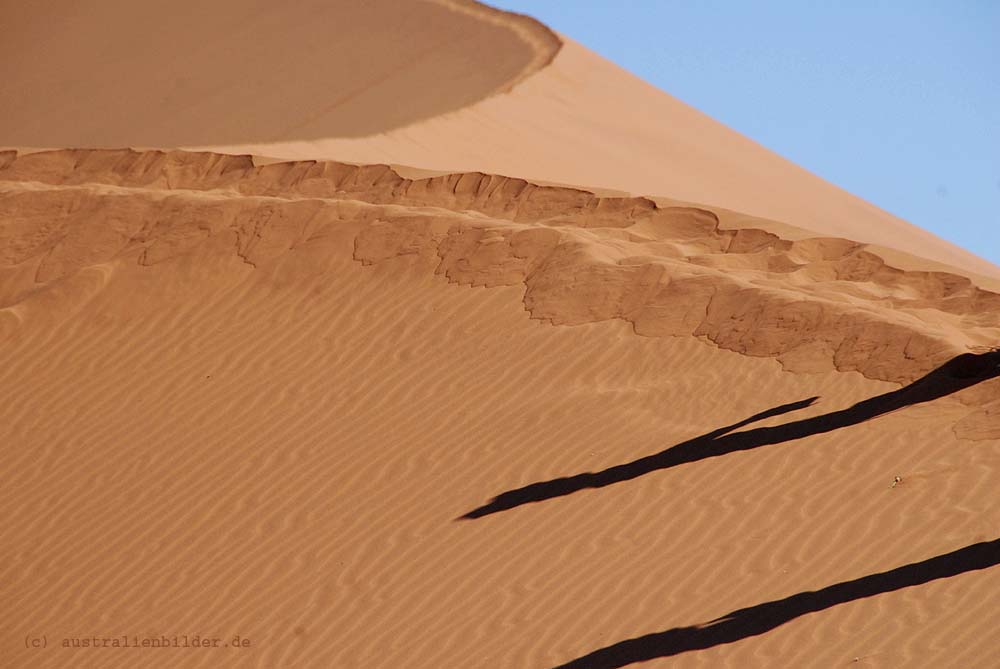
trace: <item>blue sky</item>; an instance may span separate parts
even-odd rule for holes
[[[640,0],[488,0],[495,6],[532,15],[673,95],[828,180],[1000,265],[1000,0],[798,2],[778,0],[752,2]]]

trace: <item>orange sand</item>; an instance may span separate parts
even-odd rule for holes
[[[214,4],[200,16],[184,5],[107,3],[90,15],[53,1],[24,10],[5,45],[5,91],[20,85],[30,96],[1,96],[0,144],[65,151],[0,152],[0,488],[0,667],[616,668],[621,667],[991,667],[1000,650],[993,623],[1000,603],[1000,352],[1000,270],[793,167],[528,19],[458,1],[300,5]],[[245,75],[226,105],[197,86],[155,113],[144,98],[178,71],[196,71],[200,87]],[[219,637],[219,648],[62,648],[64,639],[128,638]],[[293,55],[312,64],[313,86],[284,80]],[[130,151],[122,145],[176,147],[205,144],[219,152]],[[362,91],[343,107],[325,108],[333,89]],[[238,56],[232,45],[266,42],[287,47]],[[224,154],[237,151],[300,159],[285,163]],[[355,28],[344,40],[320,38],[340,24]],[[411,170],[333,161],[411,164]],[[605,187],[595,193],[541,182]],[[407,77],[383,76],[405,60]]]

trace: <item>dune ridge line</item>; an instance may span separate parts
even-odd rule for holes
[[[499,9],[475,0],[428,0],[433,3],[496,25],[503,26],[512,32],[532,50],[532,57],[522,70],[495,91],[493,95],[509,92],[519,83],[552,63],[563,45],[562,39],[544,23],[528,15]]]
[[[1,212],[12,223],[0,241],[0,260],[6,268],[37,262],[33,283],[3,294],[3,307],[16,306],[46,284],[114,258],[133,257],[141,264],[154,264],[182,254],[213,237],[232,236],[236,253],[254,266],[304,243],[320,224],[362,223],[355,240],[354,259],[369,265],[405,255],[423,256],[433,271],[456,283],[473,286],[524,286],[524,305],[532,317],[560,326],[622,318],[644,336],[695,336],[742,354],[777,358],[786,368],[798,371],[857,371],[870,378],[906,384],[962,352],[986,349],[1000,340],[1000,296],[955,273],[896,270],[862,244],[843,239],[815,238],[792,241],[758,229],[722,230],[712,209],[659,205],[644,197],[601,197],[573,188],[536,186],[520,179],[477,173],[452,174],[410,181],[383,165],[355,166],[327,161],[304,161],[255,166],[251,157],[202,153],[118,150],[66,150],[21,155],[9,151],[0,156]]]

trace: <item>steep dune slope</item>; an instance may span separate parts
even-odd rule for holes
[[[0,665],[14,667],[270,667],[461,669],[617,669],[624,667],[987,667],[1000,651],[994,623],[1000,600],[1000,270],[820,181],[534,22],[463,0],[269,3],[105,3],[87,12],[60,0],[0,10],[15,28],[0,46],[0,145],[34,147],[0,153],[0,610]],[[142,647],[142,640],[195,638],[219,638],[218,647]],[[217,152],[173,151],[173,147],[215,145]]]
[[[292,158],[324,157],[363,163],[394,163],[448,171],[481,171],[515,176],[538,181],[615,189],[635,194],[665,196],[695,203],[713,205],[794,225],[822,235],[843,237],[894,248],[998,279],[999,268],[832,185],[646,83],[564,36],[564,44],[551,65],[525,81],[508,95],[494,97],[458,112],[363,140],[324,140],[213,148]]]
[[[977,666],[1000,651],[992,625],[1000,579],[996,485],[1000,472],[1000,439],[960,440],[961,424],[981,438],[1000,378],[994,354],[947,360],[963,340],[994,327],[995,310],[970,319],[955,308],[978,298],[968,282],[880,270],[858,285],[836,273],[867,264],[863,251],[831,239],[800,247],[763,236],[721,233],[705,220],[711,212],[670,212],[636,200],[612,200],[475,174],[408,183],[386,169],[307,163],[254,168],[248,158],[177,153],[61,152],[8,159],[2,177],[4,294],[0,320],[0,445],[7,478],[0,492],[4,663],[14,667],[414,667],[511,668],[658,666],[838,666]],[[599,292],[589,273],[626,273],[640,261],[617,262],[638,249],[667,276],[693,271],[722,288],[728,266],[747,304],[767,302],[775,275],[805,303],[863,306],[875,328],[903,327],[882,304],[897,290],[918,301],[904,326],[939,343],[943,366],[906,388],[851,372],[788,373],[774,360],[719,349],[709,336],[636,336],[617,296]],[[249,638],[250,648],[63,648],[64,639],[185,635]],[[553,325],[533,317],[531,276],[539,271],[579,290],[538,296]],[[569,256],[533,265],[553,235]],[[926,361],[898,363],[908,376],[921,377]],[[742,309],[723,299],[716,307],[739,319]],[[486,515],[473,511],[515,497]]]
[[[302,2],[279,7],[267,2],[198,4],[190,1],[145,3],[107,2],[85,9],[64,0],[49,0],[23,7],[1,9],[7,30],[0,54],[0,147],[200,148],[289,159],[317,159],[406,165],[429,170],[499,174],[536,181],[618,190],[721,207],[834,236],[885,246],[999,280],[1000,269],[827,183],[635,77],[565,37],[560,39],[535,21],[464,0]]]
[[[355,257],[368,265],[411,253],[440,259],[436,271],[459,284],[525,286],[524,306],[534,317],[555,324],[577,324],[618,318],[630,322],[636,333],[650,336],[695,335],[744,354],[778,357],[787,368],[801,371],[858,370],[871,378],[908,383],[967,350],[985,350],[1000,339],[1000,295],[980,288],[963,276],[939,272],[905,271],[891,266],[859,243],[833,238],[784,239],[758,229],[723,230],[713,210],[659,206],[647,199],[600,197],[575,189],[532,186],[524,181],[479,174],[461,174],[411,181],[383,166],[357,167],[336,163],[289,163],[255,167],[248,158],[208,154],[114,151],[65,151],[9,156],[1,171],[4,265],[24,278],[6,282],[5,304],[15,304],[44,285],[141,248],[140,264],[151,265],[188,251],[216,235],[235,235],[236,252],[249,264],[289,248],[303,233],[305,223],[316,220],[361,220],[371,223],[355,239]],[[17,268],[36,264],[32,273]]]
[[[77,147],[179,146],[223,143],[234,144],[368,135],[456,110],[511,86],[550,62],[559,47],[558,38],[542,25],[525,17],[516,17],[467,0],[333,2],[309,0],[278,5],[262,0],[201,3],[190,0],[152,0],[141,3],[107,0],[85,6],[63,0],[44,0],[24,6],[0,6],[5,35],[0,52],[0,146]]]

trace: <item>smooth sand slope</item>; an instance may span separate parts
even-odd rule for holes
[[[1000,301],[990,266],[809,176],[533,22],[466,2],[241,4],[225,1],[204,9],[164,2],[156,12],[110,2],[88,14],[57,1],[1,12],[18,26],[3,45],[1,144],[61,150],[0,153],[0,637],[1,667],[256,667],[495,669],[715,667],[992,667],[1000,652],[995,626],[1000,597]],[[218,648],[113,648],[124,634],[130,643],[176,636],[220,638]],[[217,152],[130,150],[121,145],[184,146],[200,137],[227,149]],[[181,71],[197,85],[158,104],[160,86]],[[604,186],[656,199],[537,184],[542,181]],[[303,158],[273,164],[235,151]]]
[[[108,0],[85,6],[63,0],[42,0],[29,6],[4,5],[0,10],[5,30],[0,68],[0,145],[125,147],[138,145],[177,146],[365,136],[455,110],[512,85],[549,63],[560,45],[556,36],[534,20],[512,17],[468,0],[334,2],[315,0],[278,4],[261,0],[202,3],[191,0],[151,0],[142,3]]]
[[[1000,280],[1000,269],[829,184],[628,73],[566,37],[559,38],[535,21],[459,0],[396,2],[392,0],[300,2],[291,6],[223,0],[206,5],[189,0],[138,4],[112,1],[85,10],[65,0],[0,9],[6,28],[0,59],[0,147],[195,147],[284,158],[398,164],[431,170],[501,174],[538,181],[617,190],[717,206],[803,228],[819,234],[879,244]]]

